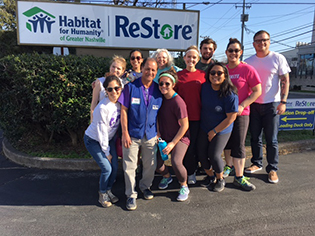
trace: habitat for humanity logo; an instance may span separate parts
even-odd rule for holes
[[[56,17],[47,12],[37,7],[34,7],[32,8],[22,14],[30,18],[26,24],[26,28],[30,31],[36,33],[38,30],[38,26],[39,28],[41,33],[44,33],[45,29],[45,25],[48,33],[51,33],[51,25],[56,22],[53,19]]]

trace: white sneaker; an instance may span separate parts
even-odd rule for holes
[[[188,176],[188,182],[187,180],[188,184],[194,185],[195,183],[196,185],[196,173],[193,174]]]
[[[179,194],[177,198],[177,202],[178,201],[182,202],[187,200],[188,198],[189,192],[190,192],[188,188],[188,186],[182,186],[180,189]]]

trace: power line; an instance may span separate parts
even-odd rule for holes
[[[235,5],[240,3],[238,2],[222,2],[222,0],[220,1],[215,3],[205,2],[175,2],[177,3],[169,2],[161,2],[162,5],[172,5],[177,4],[175,5],[181,4],[198,5],[207,5],[211,4],[218,5]],[[315,3],[305,2],[252,2],[249,4],[254,5],[315,5]],[[85,1],[86,3],[90,2],[91,3],[97,2],[108,3],[112,3],[113,5],[113,1],[105,0],[107,1],[99,0],[92,0],[90,1]],[[155,4],[154,2],[144,1],[138,1],[137,3],[141,5],[151,4]]]

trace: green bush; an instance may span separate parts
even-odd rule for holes
[[[16,30],[1,31],[0,29],[0,58],[1,58],[8,55],[15,54],[30,53],[37,52],[41,54],[51,54],[53,51],[53,47],[49,46],[34,46],[18,45],[17,42],[17,34]],[[73,52],[73,49],[70,51]]]
[[[0,59],[0,125],[3,130],[6,137],[13,141],[19,140],[26,134],[30,134],[39,135],[45,143],[49,143],[53,141],[58,142],[64,136],[70,136],[73,145],[76,145],[78,141],[82,139],[83,134],[89,123],[90,105],[92,94],[91,83],[97,78],[102,76],[109,70],[110,58],[98,58],[91,56],[58,56],[43,54],[23,54],[21,55],[11,55]]]

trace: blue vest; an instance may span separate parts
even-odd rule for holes
[[[157,117],[158,111],[161,106],[162,102],[162,95],[160,92],[157,84],[153,82],[151,86],[153,86],[153,93],[150,98],[148,107],[146,106],[143,94],[141,78],[139,78],[132,83],[128,83],[130,95],[130,105],[128,111],[128,128],[130,136],[138,139],[142,139],[145,134],[148,140],[156,136],[157,134]]]

